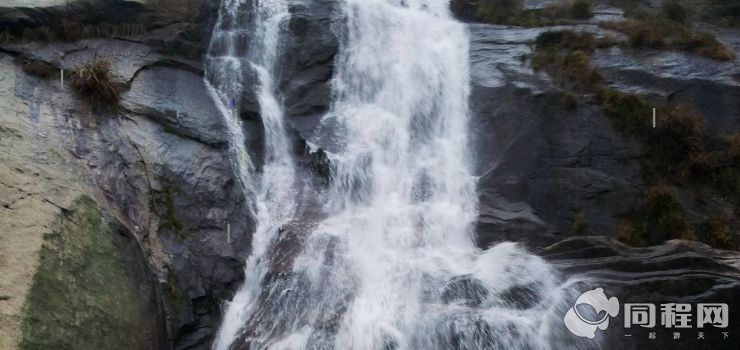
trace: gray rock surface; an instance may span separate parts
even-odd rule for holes
[[[155,118],[160,123],[176,134],[194,139],[203,143],[211,145],[225,145],[227,141],[224,122],[208,91],[202,76],[186,70],[156,66],[141,71],[134,79],[129,90],[123,96],[122,106],[133,113]]]
[[[177,57],[165,44],[181,41],[198,42],[191,37],[199,26],[208,26],[208,15],[190,19],[203,22],[170,29],[168,36],[160,32],[137,41],[113,39],[88,39],[70,43],[29,43],[5,45],[2,49],[17,58],[2,57],[11,64],[4,65],[0,77],[14,82],[0,98],[11,103],[11,97],[19,101],[19,116],[33,125],[41,123],[46,126],[36,132],[55,141],[54,146],[62,158],[69,158],[63,165],[48,162],[34,163],[48,173],[67,172],[73,175],[76,191],[62,189],[63,198],[71,198],[78,193],[87,193],[102,205],[101,210],[128,231],[143,254],[146,269],[138,272],[151,275],[163,312],[149,308],[153,319],[161,317],[167,321],[168,330],[159,330],[175,349],[208,349],[219,323],[222,302],[229,299],[243,278],[243,265],[250,246],[253,223],[245,213],[241,191],[233,178],[225,145],[226,133],[221,115],[212,103],[202,77],[202,66],[192,59],[205,49],[203,43],[186,54]],[[68,70],[95,57],[105,57],[111,60],[114,80],[125,87],[121,108],[117,113],[95,113],[71,92],[67,83],[62,90],[58,78],[43,80],[25,74],[14,63],[30,58],[43,60]],[[20,153],[20,147],[37,148],[39,138],[24,137],[13,144],[9,154]],[[19,170],[34,159],[19,160]],[[231,233],[231,243],[226,240],[227,224]],[[64,182],[49,177],[50,185]],[[19,341],[15,334],[10,335],[14,345]],[[62,205],[70,200],[52,199]],[[10,178],[3,174],[4,183]]]
[[[654,303],[658,309],[662,303],[689,303],[695,313],[698,303],[729,303],[729,320],[737,320],[740,316],[740,253],[713,249],[701,243],[687,241],[673,240],[659,246],[647,248],[634,248],[604,237],[572,237],[543,249],[539,253],[561,271],[563,281],[577,292],[567,298],[573,304],[580,293],[598,287],[604,288],[605,295],[618,297],[620,303]],[[736,349],[740,343],[731,336],[726,339],[721,332],[733,329],[732,323],[726,330],[709,326],[702,329],[672,329],[659,326],[650,329],[633,326],[629,331],[624,329],[624,314],[620,313],[617,317],[610,319],[610,325],[617,325],[608,328],[600,339],[602,348],[641,349],[647,346],[658,348],[693,348]],[[574,341],[573,337],[552,340],[555,346],[584,349],[593,347],[593,343],[586,339]],[[680,346],[672,337],[675,331],[681,332]],[[656,332],[656,341],[648,340],[648,332]],[[705,332],[705,339],[698,339],[698,331]],[[568,334],[566,330],[562,329],[563,334]],[[697,320],[692,318],[692,324]],[[562,314],[567,310],[560,310]]]
[[[478,242],[482,247],[505,240],[526,241],[536,246],[546,245],[573,234],[576,221],[586,223],[579,234],[613,234],[619,218],[628,212],[635,203],[640,190],[639,164],[635,161],[642,154],[639,145],[625,140],[611,128],[611,122],[590,99],[580,98],[577,110],[567,111],[562,107],[563,93],[550,83],[549,77],[534,71],[519,56],[532,53],[528,43],[546,28],[525,29],[475,24],[469,26],[471,33],[471,62],[472,80],[471,105],[474,129],[474,148],[478,157],[477,171],[479,175],[480,215],[478,226]],[[575,28],[606,35],[595,26],[582,25]]]

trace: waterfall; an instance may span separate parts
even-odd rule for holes
[[[464,25],[451,18],[448,0],[343,0],[346,25],[335,67],[333,103],[318,127],[316,135],[329,135],[334,145],[328,153],[331,166],[331,181],[322,205],[323,217],[312,229],[288,270],[275,280],[264,281],[267,254],[279,226],[291,217],[274,206],[294,207],[289,189],[294,175],[282,127],[282,113],[271,82],[280,22],[287,16],[285,0],[258,0],[254,13],[258,18],[249,53],[242,57],[230,49],[239,38],[239,1],[224,0],[209,59],[210,79],[217,97],[244,92],[239,77],[244,66],[258,71],[261,111],[265,129],[267,160],[258,188],[253,191],[258,224],[253,251],[247,263],[245,283],[229,306],[214,348],[285,349],[433,349],[548,348],[546,316],[559,294],[551,269],[543,260],[508,242],[483,250],[474,246],[473,225],[477,215],[476,179],[471,172],[473,158],[468,141],[468,105],[469,83],[468,38]],[[241,128],[234,113],[224,112],[235,129],[232,145],[244,155]],[[242,179],[246,189],[256,176],[248,161],[237,155],[235,163],[248,178]],[[219,56],[216,48],[229,47],[226,53]]]
[[[245,269],[245,282],[227,307],[224,319],[214,344],[215,349],[226,349],[247,320],[260,292],[260,285],[267,271],[267,260],[265,255],[270,243],[282,225],[289,221],[294,212],[296,195],[294,191],[295,172],[290,153],[290,147],[283,123],[283,112],[273,83],[277,50],[281,25],[289,15],[287,2],[283,0],[257,0],[252,4],[238,0],[223,0],[206,61],[206,75],[211,94],[225,118],[229,133],[230,158],[247,201],[254,200],[248,205],[251,214],[255,217],[257,226],[252,238],[252,250]],[[264,151],[265,160],[261,175],[257,175],[246,148],[243,127],[238,114],[239,99],[250,86],[245,86],[250,76],[256,77],[257,87],[256,95],[259,103],[265,142]],[[247,21],[244,14],[250,14],[255,17]]]

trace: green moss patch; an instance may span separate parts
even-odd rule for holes
[[[161,192],[156,193],[152,198],[152,205],[160,218],[160,228],[172,232],[177,238],[182,240],[187,238],[187,229],[185,223],[181,220],[179,218],[175,203],[175,198],[180,191],[176,186],[169,184],[164,186]]]
[[[26,301],[22,321],[22,335],[21,350],[60,349],[78,350],[91,349],[144,349],[153,346],[141,343],[145,333],[155,331],[144,328],[157,316],[149,315],[143,308],[147,295],[141,292],[137,279],[132,272],[137,270],[126,263],[127,259],[113,242],[122,239],[119,233],[105,221],[93,200],[88,197],[83,197],[77,200],[68,215],[62,215],[45,236],[39,256],[39,265]]]

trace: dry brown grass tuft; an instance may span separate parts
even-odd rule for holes
[[[41,78],[45,79],[50,77],[56,73],[57,69],[54,65],[43,61],[37,60],[28,60],[22,63],[22,70],[27,74],[35,76]]]
[[[89,62],[78,67],[73,70],[71,78],[71,85],[79,95],[87,100],[97,109],[109,109],[117,107],[120,97],[120,91],[118,85],[112,80],[110,62],[104,59],[97,58]]]
[[[695,30],[685,24],[665,19],[649,20],[629,20],[618,22],[602,22],[600,26],[627,34],[629,46],[636,48],[647,48],[673,50],[680,50],[694,53],[701,56],[716,60],[727,61],[734,59],[734,52],[719,41],[710,33]]]

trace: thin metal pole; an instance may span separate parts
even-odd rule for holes
[[[227,222],[227,243],[229,244],[231,243],[230,230],[230,223]]]

